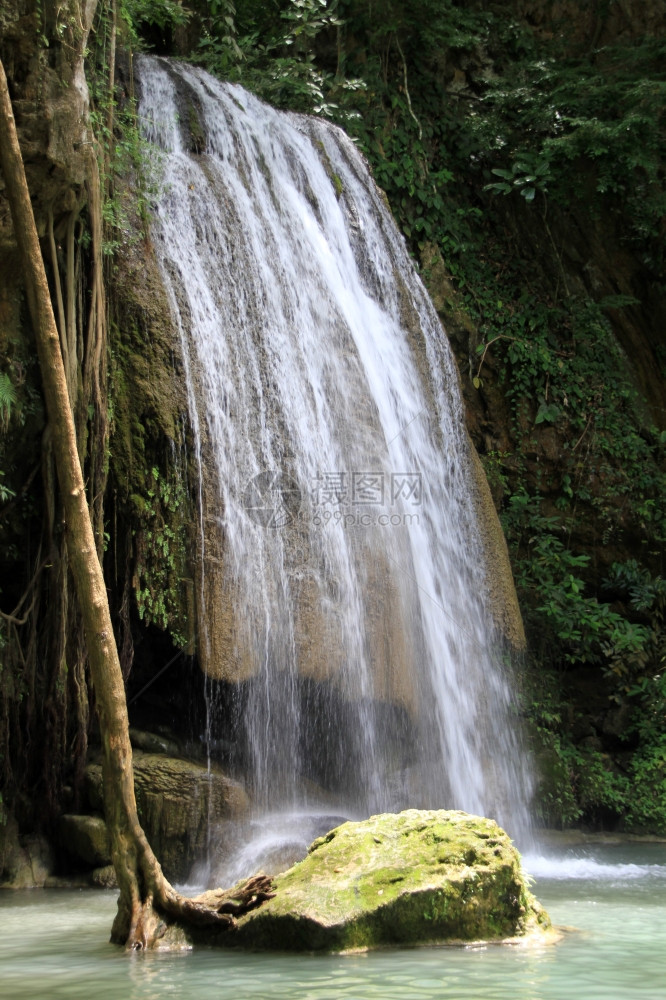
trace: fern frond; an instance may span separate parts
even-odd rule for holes
[[[0,373],[0,422],[6,427],[10,421],[12,406],[17,402],[17,395],[15,387],[7,373]]]

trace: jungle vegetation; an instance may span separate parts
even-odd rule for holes
[[[129,222],[122,192],[129,182],[142,191],[142,148],[132,95],[117,80],[115,60],[141,49],[188,58],[223,78],[239,82],[277,106],[327,117],[343,127],[363,149],[439,309],[459,360],[470,430],[481,455],[507,537],[528,638],[520,705],[543,780],[534,805],[544,825],[618,826],[637,831],[666,832],[666,581],[664,574],[666,463],[664,240],[665,233],[666,39],[663,13],[647,19],[631,5],[599,0],[559,24],[545,2],[482,3],[470,0],[99,0],[85,57],[100,159],[105,267],[110,269],[129,225],[143,226],[147,199]],[[150,571],[152,545],[159,536],[177,565],[168,521],[183,501],[168,471],[158,467],[138,431],[131,431],[133,460],[120,473],[136,480],[128,492],[141,527],[136,543],[147,557],[133,596],[143,621],[185,646],[181,612],[169,580]],[[12,520],[5,567],[18,566],[21,535],[16,499],[31,492],[11,444],[13,432],[39,422],[41,403],[31,359],[16,345],[0,363],[0,511]],[[3,659],[5,789],[18,767],[7,742],[34,693],[35,681],[13,653]],[[112,348],[111,407],[124,391],[121,348]],[[0,651],[12,647],[23,606],[0,622]],[[45,45],[73,30],[65,19],[44,25]],[[121,436],[102,442],[112,467]]]

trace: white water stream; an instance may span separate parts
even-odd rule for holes
[[[366,813],[409,806],[454,807],[496,817],[513,831],[525,822],[526,782],[510,717],[511,695],[485,605],[486,573],[470,494],[468,456],[455,364],[434,308],[412,266],[402,239],[355,146],[341,131],[323,121],[273,110],[237,86],[221,83],[196,68],[157,58],[140,57],[141,113],[146,138],[162,150],[151,234],[180,334],[201,481],[202,529],[200,607],[206,606],[212,549],[223,552],[223,588],[235,615],[224,644],[200,621],[200,648],[213,676],[227,676],[226,658],[242,682],[249,783],[260,806],[294,810],[307,799],[308,779],[327,789],[330,808]]]

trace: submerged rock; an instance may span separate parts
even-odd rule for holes
[[[339,951],[387,946],[514,939],[551,926],[547,914],[530,893],[521,870],[520,857],[506,833],[493,821],[457,811],[407,811],[397,814],[381,814],[362,822],[347,822],[312,843],[307,858],[274,879],[275,897],[238,920],[237,932],[218,937],[219,944],[283,950]],[[206,893],[206,901],[211,903],[214,893]]]

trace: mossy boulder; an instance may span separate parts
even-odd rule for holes
[[[167,877],[174,882],[187,878],[191,865],[203,856],[206,845],[210,818],[237,818],[248,810],[248,799],[244,788],[215,766],[208,768],[195,762],[165,755],[134,750],[133,763],[135,789],[139,819]],[[90,764],[86,770],[86,789],[91,809],[102,809],[102,769],[100,764]]]
[[[239,920],[237,931],[220,939],[220,943],[257,948],[311,951],[340,951],[390,946],[513,939],[550,928],[548,916],[526,887],[519,856],[507,834],[493,821],[457,811],[407,811],[397,814],[380,814],[362,822],[347,822],[312,843],[307,858],[274,879],[275,897]]]

